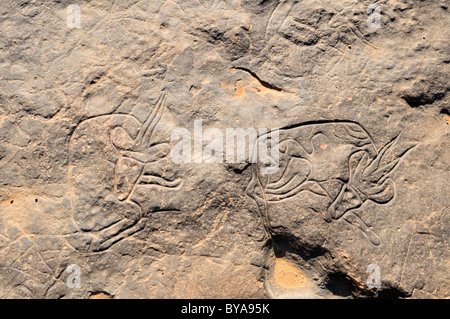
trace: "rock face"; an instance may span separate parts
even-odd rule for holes
[[[450,297],[449,233],[450,77],[449,9],[446,1],[383,0],[379,1],[216,0],[24,1],[0,2],[0,286],[0,298],[446,298]],[[266,157],[251,156],[251,149],[266,150]]]

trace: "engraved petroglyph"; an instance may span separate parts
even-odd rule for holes
[[[378,150],[368,132],[359,124],[348,121],[328,121],[323,122],[300,124],[280,130],[279,144],[280,156],[280,168],[278,173],[270,175],[261,174],[259,168],[263,163],[254,164],[252,170],[252,177],[246,191],[257,205],[264,222],[267,232],[271,235],[271,230],[269,205],[280,202],[289,201],[296,201],[299,194],[308,193],[316,199],[307,201],[303,204],[323,215],[324,221],[331,222],[341,218],[361,231],[370,243],[376,246],[381,245],[381,239],[359,216],[362,212],[364,203],[369,200],[379,204],[389,203],[395,196],[395,184],[390,175],[410,148],[396,153],[392,151],[397,142],[399,135]]]

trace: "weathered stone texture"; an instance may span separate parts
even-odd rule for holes
[[[0,11],[0,298],[317,298],[356,297],[439,298],[450,297],[449,256],[450,69],[449,12],[448,1],[379,0],[380,25],[374,27],[376,10],[367,10],[372,1],[252,0],[133,0],[99,1],[1,0]],[[174,163],[170,155],[175,145],[170,136],[176,128],[194,129],[194,120],[202,120],[203,129],[250,128],[280,128],[280,168],[276,174],[261,174],[264,163]],[[81,28],[69,28],[67,7],[75,2],[79,5]],[[68,265],[80,266],[81,288],[68,288]],[[368,265],[376,265],[380,271],[380,290],[368,287]]]

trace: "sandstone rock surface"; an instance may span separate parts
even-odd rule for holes
[[[0,4],[0,267],[0,298],[450,298],[449,232],[450,228],[450,104],[450,49],[448,1],[440,0],[321,1],[303,0],[132,0],[100,1],[2,0]],[[173,133],[178,127],[192,131],[200,119],[204,130],[226,133],[226,129],[270,129],[257,139],[275,140],[273,129],[278,129],[279,162],[277,173],[264,173],[264,161],[175,163]]]

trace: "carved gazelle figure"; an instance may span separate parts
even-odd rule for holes
[[[145,225],[143,218],[147,212],[143,211],[141,204],[133,198],[137,185],[148,185],[152,187],[174,188],[179,184],[179,180],[168,180],[162,176],[156,176],[151,168],[153,164],[163,159],[168,155],[170,148],[168,143],[163,143],[152,145],[152,135],[156,126],[160,120],[166,106],[166,94],[164,91],[158,100],[156,105],[150,112],[143,124],[133,116],[125,114],[113,114],[97,116],[83,121],[75,130],[70,140],[69,175],[69,183],[71,190],[71,202],[73,219],[78,230],[72,241],[78,250],[98,251],[107,249],[115,243],[141,230]]]
[[[358,124],[346,121],[323,122],[299,124],[279,131],[279,137],[280,167],[276,174],[261,174],[261,167],[268,165],[259,161],[252,166],[252,177],[246,191],[257,205],[268,233],[272,234],[270,212],[270,207],[279,203],[289,201],[294,201],[304,193],[309,193],[314,200],[307,203],[297,203],[301,207],[310,208],[323,214],[324,220],[328,222],[342,218],[351,225],[359,229],[372,244],[376,246],[380,245],[381,241],[378,235],[374,233],[358,215],[363,204],[368,200],[378,203],[387,203],[393,199],[395,194],[395,185],[389,174],[396,168],[400,160],[407,150],[398,155],[394,156],[391,150],[398,140],[398,136],[385,145],[382,149],[378,150],[369,134]],[[292,214],[297,212],[285,212]],[[313,207],[322,207],[318,209]]]

